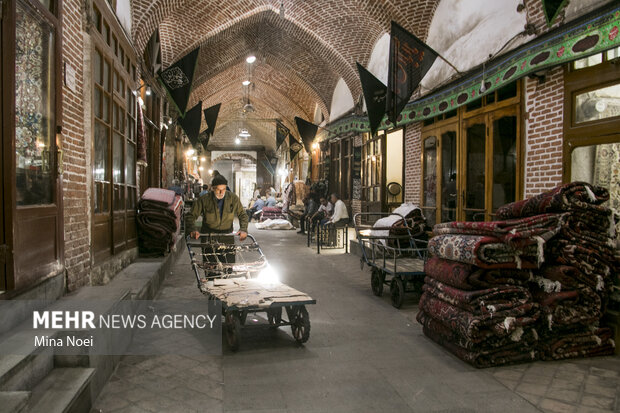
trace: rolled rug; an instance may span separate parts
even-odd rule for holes
[[[524,286],[531,277],[531,271],[527,270],[505,269],[482,269],[473,265],[450,260],[443,259],[435,256],[428,259],[425,265],[425,273],[430,277],[443,283],[462,290],[474,290],[490,288],[500,285],[509,285]]]

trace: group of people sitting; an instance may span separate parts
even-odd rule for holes
[[[349,215],[345,203],[341,200],[339,195],[335,193],[331,194],[330,199],[322,196],[318,197],[316,193],[310,191],[304,200],[304,212],[300,219],[300,229],[299,234],[305,234],[307,229],[313,231],[317,224],[322,226],[333,225],[337,227],[341,227],[345,225],[349,222]],[[311,224],[311,228],[307,228],[307,224]]]
[[[246,212],[251,223],[253,217],[265,207],[275,207],[277,203],[274,190],[270,190],[266,192],[266,196],[260,196],[260,193],[256,194],[255,199],[252,200],[249,207]]]

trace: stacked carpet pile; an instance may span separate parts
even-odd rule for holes
[[[285,219],[285,217],[282,211],[282,207],[266,207],[266,206],[262,208],[262,214],[261,212],[260,222],[263,222],[267,220],[281,219]]]
[[[560,230],[545,246],[545,261],[540,270],[536,271],[530,287],[535,301],[541,305],[541,319],[539,325],[540,340],[539,346],[541,358],[549,360],[610,354],[615,350],[610,329],[599,327],[613,283],[612,276],[618,272],[619,266],[614,254],[616,234],[615,229],[616,217],[612,210],[602,205],[610,198],[606,188],[592,186],[582,182],[572,182],[526,200],[506,205],[497,211],[497,216],[506,219],[525,217],[534,217],[547,213],[561,214],[563,218]]]
[[[600,205],[608,199],[607,190],[578,182],[561,186],[533,198],[504,206],[497,211],[498,222],[453,222],[435,225],[433,238],[429,242],[429,252],[433,257],[425,264],[426,277],[418,318],[426,335],[446,348],[458,357],[478,367],[485,367],[525,361],[611,354],[615,348],[609,329],[599,327],[599,321],[603,313],[611,274],[617,271],[617,262],[613,259],[614,217],[611,210]]]
[[[141,256],[153,257],[165,255],[174,245],[181,228],[180,221],[183,208],[183,201],[174,191],[158,188],[149,188],[143,194],[138,204],[138,212],[137,216],[138,230],[138,243]]]

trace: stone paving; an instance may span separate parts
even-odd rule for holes
[[[371,294],[368,269],[360,270],[358,257],[337,251],[324,251],[317,257],[315,249],[305,248],[305,238],[292,231],[253,231],[273,267],[281,273],[283,282],[311,295],[318,303],[308,307],[312,328],[309,343],[297,347],[290,335],[290,329],[244,328],[239,352],[231,353],[225,349],[222,357],[191,356],[125,357],[95,404],[96,412],[206,412],[210,411],[245,412],[542,412],[620,412],[620,356],[556,362],[542,362],[481,370],[477,370],[462,362],[425,337],[415,319],[417,308],[415,297],[408,299],[402,310],[393,309],[387,296],[378,298]],[[158,297],[165,299],[200,297],[185,255],[177,264]],[[264,319],[259,316],[249,318],[251,323],[262,324]]]

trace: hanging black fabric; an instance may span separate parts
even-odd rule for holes
[[[221,102],[217,104],[212,106],[204,110],[204,115],[207,126],[207,130],[206,131],[207,135],[211,136],[214,134],[217,120],[219,112],[221,106]]]
[[[293,160],[297,154],[301,151],[302,147],[303,147],[301,143],[294,138],[290,133],[289,136],[289,147],[290,161],[294,161]]]
[[[311,146],[314,139],[318,130],[318,126],[303,119],[295,116],[295,120],[298,131],[302,139],[306,152],[309,153],[311,152]]]
[[[546,18],[547,23],[550,27],[552,25],[555,19],[561,10],[568,2],[568,0],[542,0],[544,13]]]
[[[370,127],[371,135],[375,134],[386,111],[386,103],[387,87],[371,73],[357,62],[357,67],[360,77],[361,84],[366,104]]]
[[[283,125],[280,121],[276,121],[276,151],[284,141],[289,134],[290,132],[288,128]]]
[[[199,49],[197,48],[163,71],[159,75],[161,82],[181,115],[185,114],[188,101],[190,96],[195,70]]]
[[[394,124],[415,90],[438,56],[436,52],[414,35],[392,21],[391,26],[390,55],[389,60],[387,102],[386,108],[390,121]]]
[[[202,104],[202,100],[199,103],[189,110],[187,112],[183,118],[179,118],[179,123],[185,132],[189,139],[192,144],[196,149],[199,143],[198,137],[200,133],[201,122],[202,120],[201,116]]]

